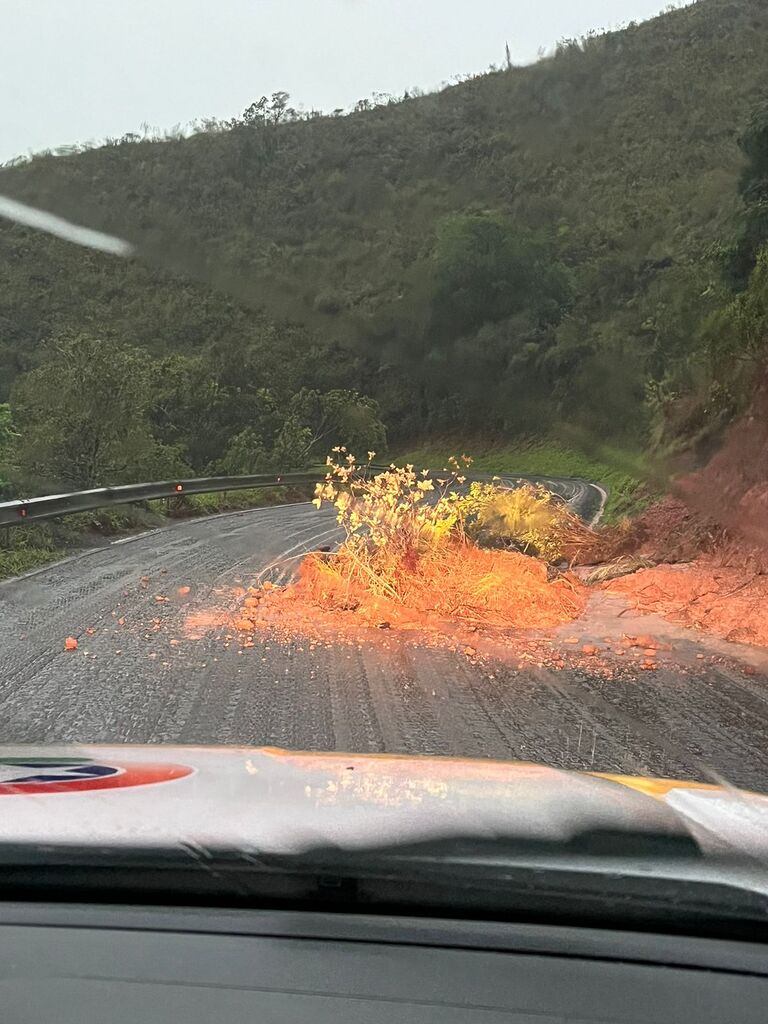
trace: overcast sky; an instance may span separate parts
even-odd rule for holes
[[[282,89],[290,92],[293,104],[329,110],[350,105],[374,92],[399,93],[415,85],[429,90],[459,74],[480,71],[503,61],[506,41],[517,64],[533,61],[540,47],[548,49],[561,38],[652,16],[664,5],[664,0],[0,0],[0,161],[35,150],[137,131],[144,122],[164,129],[205,116],[230,117],[242,112],[254,98]]]

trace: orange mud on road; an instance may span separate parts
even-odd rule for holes
[[[659,565],[616,580],[606,585],[608,592],[623,595],[640,613],[658,613],[673,622],[712,633],[726,640],[768,647],[768,576],[745,573],[744,569],[724,567],[711,560],[700,559],[687,565]]]
[[[578,613],[542,629],[480,625],[432,613],[415,613],[388,601],[369,599],[363,614],[348,607],[323,608],[308,600],[301,586],[254,588],[229,594],[228,609],[189,617],[186,631],[191,637],[214,631],[227,645],[238,644],[244,649],[259,648],[266,639],[279,644],[306,643],[308,651],[352,648],[393,652],[410,648],[450,651],[474,664],[501,663],[513,669],[581,670],[604,678],[637,677],[663,669],[686,675],[698,672],[706,664],[733,664],[738,673],[768,672],[768,651],[738,642],[745,637],[731,634],[728,642],[701,632],[700,625],[681,616],[659,617],[657,602],[639,603],[636,609],[620,589],[647,574],[639,573],[601,588],[580,587]],[[659,567],[686,580],[686,567]],[[680,592],[687,593],[687,582]]]

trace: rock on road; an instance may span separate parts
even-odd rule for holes
[[[184,632],[187,617],[225,605],[235,588],[259,579],[287,579],[301,553],[335,541],[339,535],[332,512],[302,504],[189,521],[125,540],[0,585],[0,743],[98,742],[275,745],[295,749],[445,755],[529,760],[574,769],[711,780],[709,770],[735,784],[768,791],[768,682],[707,662],[692,676],[665,670],[612,680],[582,670],[516,669],[500,663],[477,664],[450,651],[393,643],[388,651],[366,647],[310,646],[300,638],[290,643],[259,641],[249,650],[205,631],[195,640]],[[566,495],[576,502],[596,499],[573,487]],[[64,652],[64,638],[79,637],[78,651]]]

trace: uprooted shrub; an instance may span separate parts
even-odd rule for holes
[[[343,564],[351,580],[358,580],[374,593],[402,599],[402,580],[415,572],[420,561],[446,545],[450,539],[465,541],[468,509],[466,497],[462,497],[457,488],[465,482],[459,461],[452,458],[445,476],[434,481],[427,470],[417,473],[412,465],[401,467],[391,466],[386,472],[374,473],[370,465],[375,453],[370,452],[368,465],[358,465],[354,456],[338,447],[327,460],[328,472],[324,482],[317,485],[314,503],[318,509],[325,502],[331,502],[337,509],[337,520],[346,533],[345,542],[331,561],[335,568]],[[472,462],[466,455],[462,460],[465,467]]]
[[[521,553],[526,547],[558,557],[571,516],[566,509],[558,505],[546,491],[530,487],[508,492],[498,482],[476,483],[463,490],[470,458],[451,459],[443,475],[435,478],[426,470],[419,473],[410,465],[374,474],[370,464],[359,466],[353,456],[340,447],[329,457],[327,479],[317,487],[315,505],[331,502],[347,538],[334,554],[310,556],[302,567],[297,585],[298,592],[326,609],[360,611],[364,617],[378,617],[387,606],[403,606],[422,615],[430,613],[491,625],[544,626],[570,620],[584,608],[580,584],[566,575],[551,581],[544,561]],[[518,551],[481,550],[473,540],[484,531],[514,535]]]

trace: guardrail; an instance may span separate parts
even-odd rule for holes
[[[210,493],[270,487],[313,485],[324,478],[326,472],[324,468],[302,472],[294,472],[277,475],[272,474],[203,478],[117,486],[62,494],[0,502],[0,526],[11,526],[58,517],[69,514],[157,499],[179,497],[184,495]]]
[[[116,486],[49,496],[0,502],[0,527],[18,526],[28,522],[55,518],[69,514],[158,499],[178,497],[188,495],[270,487],[284,487],[313,485],[326,477],[327,466],[306,471],[244,476],[216,477]],[[593,525],[600,514],[607,496],[606,492],[596,485],[569,478],[556,478],[562,483],[581,484],[584,488],[591,487],[602,501],[595,515],[582,507],[576,511]],[[553,479],[505,474],[505,479],[526,480],[543,483],[552,489]],[[467,480],[486,480],[491,478],[486,474],[467,474]],[[375,472],[385,471],[388,467],[383,465],[370,465],[369,469]],[[582,506],[587,498],[582,495]]]

